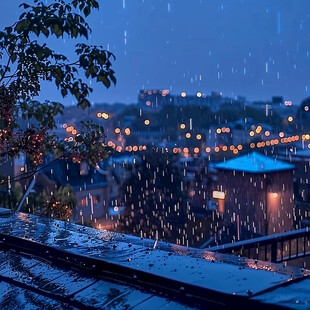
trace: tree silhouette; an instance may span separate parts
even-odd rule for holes
[[[57,0],[47,5],[44,1],[33,0],[31,5],[23,2],[20,6],[23,11],[16,22],[0,32],[0,54],[1,58],[0,71],[0,154],[1,158],[16,157],[23,153],[31,160],[33,172],[25,176],[31,176],[43,161],[43,155],[52,152],[58,157],[70,157],[77,161],[87,158],[92,165],[111,155],[112,149],[104,145],[104,131],[102,127],[89,122],[82,124],[83,129],[73,140],[67,142],[61,140],[51,132],[56,126],[55,117],[63,112],[63,105],[57,102],[50,101],[40,102],[37,98],[41,91],[41,85],[43,81],[53,83],[63,97],[70,95],[76,100],[77,105],[84,109],[90,106],[88,98],[93,90],[86,81],[91,78],[107,87],[117,82],[111,67],[115,56],[110,52],[105,50],[100,46],[94,46],[83,43],[76,44],[75,53],[75,59],[71,60],[65,54],[57,52],[50,47],[50,37],[88,40],[91,29],[86,21],[87,18],[92,11],[99,8],[99,3],[95,0],[75,0],[68,2],[61,0]],[[30,124],[26,129],[20,126],[20,116]],[[3,184],[7,180],[2,180]]]

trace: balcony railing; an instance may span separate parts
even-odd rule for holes
[[[257,238],[213,247],[205,248],[209,251],[238,255],[250,258],[274,262],[281,262],[303,257],[310,255],[310,231],[309,227],[301,229]]]

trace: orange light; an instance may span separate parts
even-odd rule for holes
[[[125,128],[124,132],[125,132],[126,135],[130,135],[131,133],[131,132],[130,128]]]
[[[238,145],[237,148],[240,152],[243,148],[242,145]]]
[[[200,150],[198,149],[200,148],[196,147],[194,149],[194,153],[197,154],[198,154]]]
[[[137,146],[133,146],[133,151],[136,152],[138,151],[138,147]]]
[[[269,131],[265,131],[265,136],[270,136],[270,132]]]
[[[213,191],[212,194],[212,198],[219,199],[225,199],[225,192],[215,191]]]
[[[98,112],[97,115],[98,118],[101,118],[102,114],[103,113]]]
[[[251,143],[250,146],[251,148],[255,148],[255,144],[253,143]]]
[[[253,132],[255,131],[250,131],[249,134],[252,138],[253,137],[255,133]]]
[[[209,153],[211,152],[211,148],[210,147],[206,147],[206,152]]]
[[[229,149],[232,151],[235,149],[234,145],[231,145]]]
[[[202,135],[201,134],[197,134],[196,137],[197,140],[201,140],[202,139]]]
[[[228,148],[227,147],[225,144],[222,149],[225,153],[226,152]]]
[[[183,130],[187,127],[186,126],[183,122],[181,125],[180,123],[180,129]]]
[[[215,152],[219,152],[220,148],[219,150],[219,147],[215,147],[214,150]]]
[[[66,128],[66,132],[68,132],[68,133],[73,131],[74,129],[74,127],[72,126],[70,126]]]
[[[234,149],[233,152],[235,155],[238,154],[239,150],[238,152],[238,149]]]
[[[146,126],[150,125],[150,119],[149,121],[148,119],[144,121],[144,123]]]
[[[191,134],[188,132],[189,133],[185,133],[187,134],[185,135],[187,139],[191,138]]]
[[[120,128],[115,128],[115,130],[114,130],[116,134],[119,134],[121,132]]]
[[[284,133],[282,132],[280,132],[279,135],[279,137],[282,137],[280,138],[284,137]]]
[[[189,150],[186,146],[184,149],[183,147],[183,152],[186,153],[190,152],[189,151]]]
[[[217,128],[216,131],[217,134],[220,134],[222,132],[220,128]]]

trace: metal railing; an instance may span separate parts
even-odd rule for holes
[[[218,246],[206,248],[206,250],[216,252],[225,253],[243,256],[254,259],[275,262],[283,262],[310,255],[310,228],[307,227],[302,229],[256,238]]]

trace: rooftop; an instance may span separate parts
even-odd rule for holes
[[[19,309],[53,309],[62,309],[69,305],[76,309],[200,309],[210,305],[212,309],[225,309],[232,304],[245,306],[262,307],[267,303],[268,309],[281,309],[282,306],[295,308],[297,300],[299,306],[310,302],[310,288],[306,285],[301,293],[299,287],[303,281],[308,282],[309,271],[283,265],[264,262],[170,244],[153,240],[99,230],[70,223],[35,216],[23,213],[0,216],[0,292],[0,306],[3,310],[8,303],[12,303]]]
[[[294,165],[288,163],[277,159],[268,157],[257,152],[252,152],[252,153],[222,162],[215,165],[215,169],[232,170],[253,173],[260,173],[273,172],[285,170],[289,170],[294,169]]]

